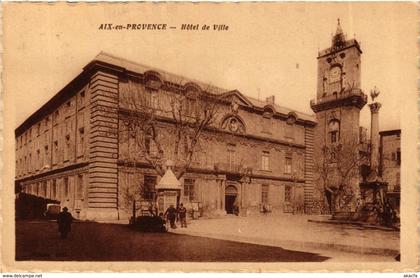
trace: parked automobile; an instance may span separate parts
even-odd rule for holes
[[[61,210],[61,206],[58,204],[50,203],[46,205],[46,210],[44,214],[45,217],[51,219],[56,219]]]

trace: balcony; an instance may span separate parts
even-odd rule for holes
[[[311,107],[314,112],[322,111],[323,110],[332,108],[345,105],[350,105],[358,107],[360,110],[367,102],[367,95],[364,94],[361,89],[352,89],[344,91],[336,94],[329,95],[318,99],[312,99],[310,102]]]

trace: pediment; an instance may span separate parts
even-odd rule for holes
[[[251,107],[253,106],[249,99],[237,90],[232,90],[234,91],[230,91],[223,94],[222,97],[228,100],[230,100],[231,103],[236,103],[242,106],[246,106]]]

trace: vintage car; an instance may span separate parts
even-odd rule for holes
[[[58,204],[50,203],[46,205],[46,211],[44,212],[44,216],[47,218],[52,219],[56,219],[61,210],[61,206]]]

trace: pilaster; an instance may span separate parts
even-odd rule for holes
[[[306,127],[305,130],[305,146],[306,144],[305,153],[305,173],[304,196],[304,200],[305,212],[310,212],[313,206],[314,190],[314,132],[314,128],[310,128]]]
[[[90,219],[101,218],[117,218],[118,200],[118,170],[117,166],[118,152],[118,77],[111,74],[98,71],[92,77],[90,86],[91,90],[91,99],[90,138],[89,157],[90,161],[89,168],[88,214]]]

